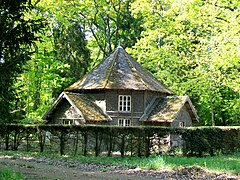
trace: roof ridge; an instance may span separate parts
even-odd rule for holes
[[[136,72],[136,74],[141,80],[141,81],[144,85],[147,89],[148,87],[142,77],[140,73],[137,73],[138,72],[132,61],[129,59],[133,59],[131,58],[130,57],[127,53],[124,53],[124,54],[126,58],[130,63],[132,69],[133,68]]]
[[[113,60],[110,65],[109,68],[111,70],[107,70],[110,72],[107,74],[106,73],[107,79],[106,77],[107,80],[104,85],[104,88],[106,88],[107,84],[108,84],[110,75],[111,75],[113,66],[116,61],[116,58],[119,53],[119,48],[117,48],[114,52],[113,56]],[[109,57],[110,59],[110,56]]]

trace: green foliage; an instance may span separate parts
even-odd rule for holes
[[[95,1],[91,0],[53,1],[48,0],[34,1],[34,5],[25,0],[19,2],[11,1],[1,1],[0,48],[0,89],[1,119],[5,121],[10,117],[24,123],[34,123],[40,119],[63,89],[90,70],[101,59],[107,56],[119,43],[156,77],[171,89],[177,95],[189,95],[199,114],[201,125],[212,125],[214,120],[216,125],[239,125],[240,109],[240,64],[239,9],[240,3],[236,1],[226,1],[220,0],[215,2],[198,0],[187,1],[167,0],[113,0],[109,1],[105,0]],[[42,19],[46,18],[49,26],[45,26],[44,33],[40,31],[45,23]],[[37,51],[33,54],[34,50],[32,45],[38,46]],[[43,41],[35,42],[40,36]]]
[[[4,169],[0,171],[0,179],[3,180],[22,180],[24,179],[23,175],[19,172],[16,172],[9,169]]]
[[[202,128],[194,128],[186,129],[182,134],[185,141],[184,153],[185,155],[194,156],[202,156],[205,154],[209,154],[212,156],[216,154],[217,153],[227,153],[239,151],[240,145],[239,141],[240,133],[239,128],[229,127],[221,127],[223,128],[215,127],[206,127]]]
[[[58,22],[58,26],[53,29],[54,33],[53,32],[55,48],[56,56],[56,57],[59,61],[70,65],[70,67],[71,71],[67,74],[68,76],[72,77],[73,81],[76,81],[86,73],[89,66],[90,60],[90,55],[89,51],[86,46],[87,45],[87,41],[85,39],[85,35],[81,26],[80,22],[72,22],[70,25],[66,26],[65,24],[61,24],[61,22]]]
[[[240,63],[239,45],[240,47],[239,36],[239,15],[240,11],[238,7],[240,4],[236,1],[226,1],[211,2],[198,0],[190,1],[159,1],[139,0],[132,3],[132,10],[133,14],[143,14],[145,31],[143,31],[140,38],[133,48],[129,49],[133,56],[161,81],[168,86],[178,95],[189,95],[196,106],[202,125],[211,125],[211,119],[212,113],[216,125],[230,125],[239,123],[239,96],[240,92],[239,85],[240,74],[239,71]]]
[[[30,55],[33,51],[32,47],[36,44],[34,43],[40,38],[35,34],[41,31],[44,25],[44,20],[40,17],[31,18],[31,15],[35,7],[31,3],[31,1],[24,0],[18,1],[10,0],[4,0],[0,2],[0,33],[1,31],[0,40],[0,72],[1,70],[0,79],[0,115],[0,120],[7,122],[9,119],[14,118],[11,114],[11,110],[15,110],[16,106],[10,102],[16,99],[15,93],[15,89],[13,87],[17,75],[22,72],[22,67],[25,62],[30,59]]]
[[[235,154],[225,155],[218,155],[211,157],[200,157],[202,158],[197,157],[193,157],[175,156],[165,156],[163,157],[164,161],[168,166],[173,167],[186,166],[190,166],[197,165],[210,170],[215,171],[231,173],[238,173],[239,175],[239,158],[240,154],[238,153],[233,153]]]
[[[100,57],[104,57],[110,53],[120,42],[123,47],[130,47],[135,44],[140,35],[140,34],[143,29],[141,26],[142,22],[142,16],[133,17],[130,9],[131,7],[131,3],[135,1],[129,0],[125,1],[117,0],[109,1],[103,0],[97,1],[85,0],[80,2],[75,1],[74,3],[67,3],[71,10],[71,14],[76,18],[80,18],[83,25],[89,37],[89,48],[91,48],[93,57],[97,59]]]
[[[16,79],[19,80],[15,84],[17,99],[15,102],[18,108],[18,113],[16,118],[22,120],[19,122],[28,124],[39,123],[43,121],[42,117],[48,109],[50,104],[52,104],[54,100],[62,90],[62,87],[64,87],[71,83],[73,78],[71,77],[67,77],[70,71],[70,67],[69,65],[55,59],[54,54],[54,49],[51,41],[47,37],[43,37],[43,43],[37,43],[38,47],[38,52],[32,56],[33,59],[25,64],[23,73]]]
[[[0,128],[4,130],[0,135],[5,141],[5,146],[7,150],[11,141],[13,150],[17,150],[21,144],[21,140],[30,138],[30,133],[34,137],[38,137],[40,150],[42,153],[43,151],[45,139],[43,136],[45,136],[44,131],[49,132],[58,139],[55,145],[59,147],[60,153],[61,155],[68,154],[73,151],[73,147],[69,147],[68,151],[66,151],[67,145],[72,143],[73,140],[76,143],[77,134],[82,136],[81,144],[83,156],[94,152],[96,156],[100,155],[103,150],[106,151],[103,147],[108,147],[108,156],[117,151],[121,152],[121,156],[129,155],[134,156],[144,156],[148,157],[152,154],[159,154],[165,152],[160,149],[165,145],[159,142],[158,138],[162,139],[166,137],[166,135],[181,135],[184,143],[182,148],[184,156],[201,156],[209,155],[213,156],[219,153],[222,154],[228,154],[240,151],[240,127],[216,127],[180,128],[172,128],[152,126],[137,126],[127,127],[99,125],[84,125],[80,126],[64,125],[33,125],[13,124],[11,125],[0,125]]]

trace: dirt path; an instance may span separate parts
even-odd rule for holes
[[[9,168],[13,170],[18,172],[22,172],[27,180],[73,180],[77,180],[82,179],[80,180],[89,179],[100,179],[113,180],[117,179],[130,180],[145,179],[145,178],[139,175],[131,174],[133,175],[122,172],[121,174],[119,171],[113,172],[115,171],[110,171],[106,172],[96,171],[93,167],[91,172],[90,170],[90,166],[85,169],[72,168],[58,165],[58,166],[54,165],[50,165],[45,162],[34,161],[27,159],[16,159],[5,157],[1,157],[0,155],[0,170],[5,168]],[[152,179],[154,178],[149,178]]]
[[[27,180],[74,180],[95,179],[114,180],[118,179],[123,180],[160,179],[179,179],[183,180],[194,179],[200,179],[204,180],[209,179],[216,179],[220,180],[224,179],[235,180],[240,179],[240,176],[235,175],[229,175],[221,173],[220,174],[207,172],[201,168],[196,166],[184,168],[180,168],[174,171],[170,170],[161,170],[157,171],[134,169],[127,169],[126,167],[116,166],[109,166],[81,163],[77,161],[66,161],[54,159],[44,158],[29,158],[23,157],[17,158],[6,156],[0,156],[0,170],[5,168],[9,168],[15,171],[22,172]]]

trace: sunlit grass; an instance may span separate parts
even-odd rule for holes
[[[9,169],[4,169],[0,171],[0,180],[22,180],[24,179],[22,174],[20,172],[16,172]]]
[[[204,157],[200,158],[194,157],[177,157],[173,156],[169,157],[170,156],[164,156],[164,161],[170,166],[175,168],[181,166],[187,166],[198,165],[202,167],[206,168],[212,171],[216,171],[223,172],[240,174],[240,153],[234,153],[236,154],[228,155],[220,155],[212,157]]]
[[[74,156],[61,156],[57,154],[41,153],[34,153],[14,151],[0,151],[0,159],[2,155],[9,156],[15,158],[24,156],[29,158],[32,157],[44,157],[62,159],[72,161],[78,161],[83,163],[104,164],[119,166],[126,166],[129,168],[153,169],[158,169],[169,168],[167,169],[182,167],[197,165],[212,171],[240,174],[240,152],[230,155],[218,155],[213,157],[207,156],[209,157],[195,157],[173,156],[166,156],[168,155],[160,156],[151,156],[147,158],[131,157],[126,157],[112,156],[114,157],[100,156],[97,157],[93,156],[84,156],[80,155]]]

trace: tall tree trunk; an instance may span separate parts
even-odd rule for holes
[[[212,126],[215,126],[215,119],[214,115],[213,104],[212,91],[212,86],[210,83],[210,102],[211,116]]]
[[[83,133],[83,139],[84,137],[83,142],[84,140],[83,145],[83,155],[86,156],[87,154],[88,138],[88,136],[86,132]]]
[[[77,130],[76,134],[75,143],[74,156],[77,154],[78,146],[79,135],[79,131]]]
[[[122,158],[124,156],[125,148],[125,135],[122,135],[121,140],[121,144],[120,151]]]
[[[111,156],[112,152],[112,135],[110,131],[109,136],[109,141],[108,152],[108,156]]]

